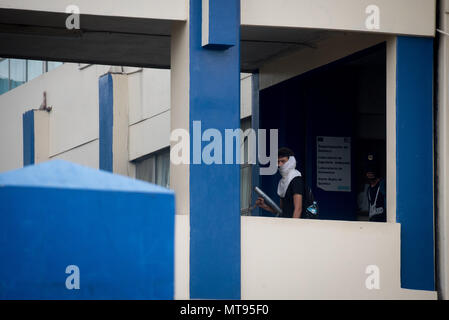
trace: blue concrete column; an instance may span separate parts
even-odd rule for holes
[[[113,107],[114,103],[113,98],[113,84],[112,75],[108,73],[99,78],[99,84],[99,158],[99,168],[104,171],[113,172]]]
[[[128,174],[129,155],[128,150],[129,117],[128,104],[127,76],[123,74],[116,74],[108,73],[100,77],[99,82],[99,169],[124,175]]]
[[[396,171],[397,187],[397,222],[401,224],[401,283],[403,288],[426,290],[435,290],[434,241],[434,193],[433,148],[433,38],[405,37],[397,37],[397,93],[396,100],[397,167]]]
[[[23,131],[23,166],[31,165],[35,163],[35,156],[34,121],[34,110],[31,110],[24,113],[22,117]]]
[[[49,160],[49,114],[47,111],[39,110],[29,110],[22,115],[23,143],[23,166],[27,166]]]
[[[240,0],[190,0],[189,37],[189,67],[190,77],[189,106],[191,147],[190,188],[190,299],[240,299],[240,164],[224,165],[225,156],[222,152],[222,164],[194,164],[193,160],[198,149],[194,147],[193,136],[193,121],[201,121],[202,131],[212,128],[218,130],[225,138],[225,129],[240,129]],[[209,142],[202,142],[202,148]]]

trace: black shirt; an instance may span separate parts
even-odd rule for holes
[[[281,217],[286,218],[292,218],[294,211],[294,202],[293,197],[295,194],[302,195],[302,199],[303,211],[304,211],[304,200],[305,189],[303,177],[296,177],[292,179],[288,187],[284,198],[281,198],[283,206],[282,213]],[[301,217],[304,217],[304,214],[302,212]]]

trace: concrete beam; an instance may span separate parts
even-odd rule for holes
[[[363,31],[377,33],[384,33],[429,36],[434,36],[435,30],[436,4],[435,0],[338,0],[283,0],[281,6],[278,0],[246,0],[242,2],[241,15],[241,24],[247,26],[264,26],[309,28],[352,31]],[[377,13],[378,8],[379,20],[378,29],[372,19]]]

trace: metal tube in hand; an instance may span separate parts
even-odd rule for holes
[[[264,199],[265,203],[275,211],[277,215],[278,216],[282,214],[282,211],[271,198],[264,193],[260,188],[256,187],[255,186],[255,191],[258,195]]]

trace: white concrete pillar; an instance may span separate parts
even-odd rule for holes
[[[449,190],[449,89],[449,36],[439,33],[437,39],[439,43],[438,54],[438,86],[436,124],[436,130],[437,139],[436,148],[437,166],[436,170],[437,182],[437,208],[436,212],[437,216],[437,253],[437,288],[442,299],[449,299],[449,199],[447,195]],[[449,0],[440,0],[440,7],[439,16],[440,20],[439,29],[449,34]]]

